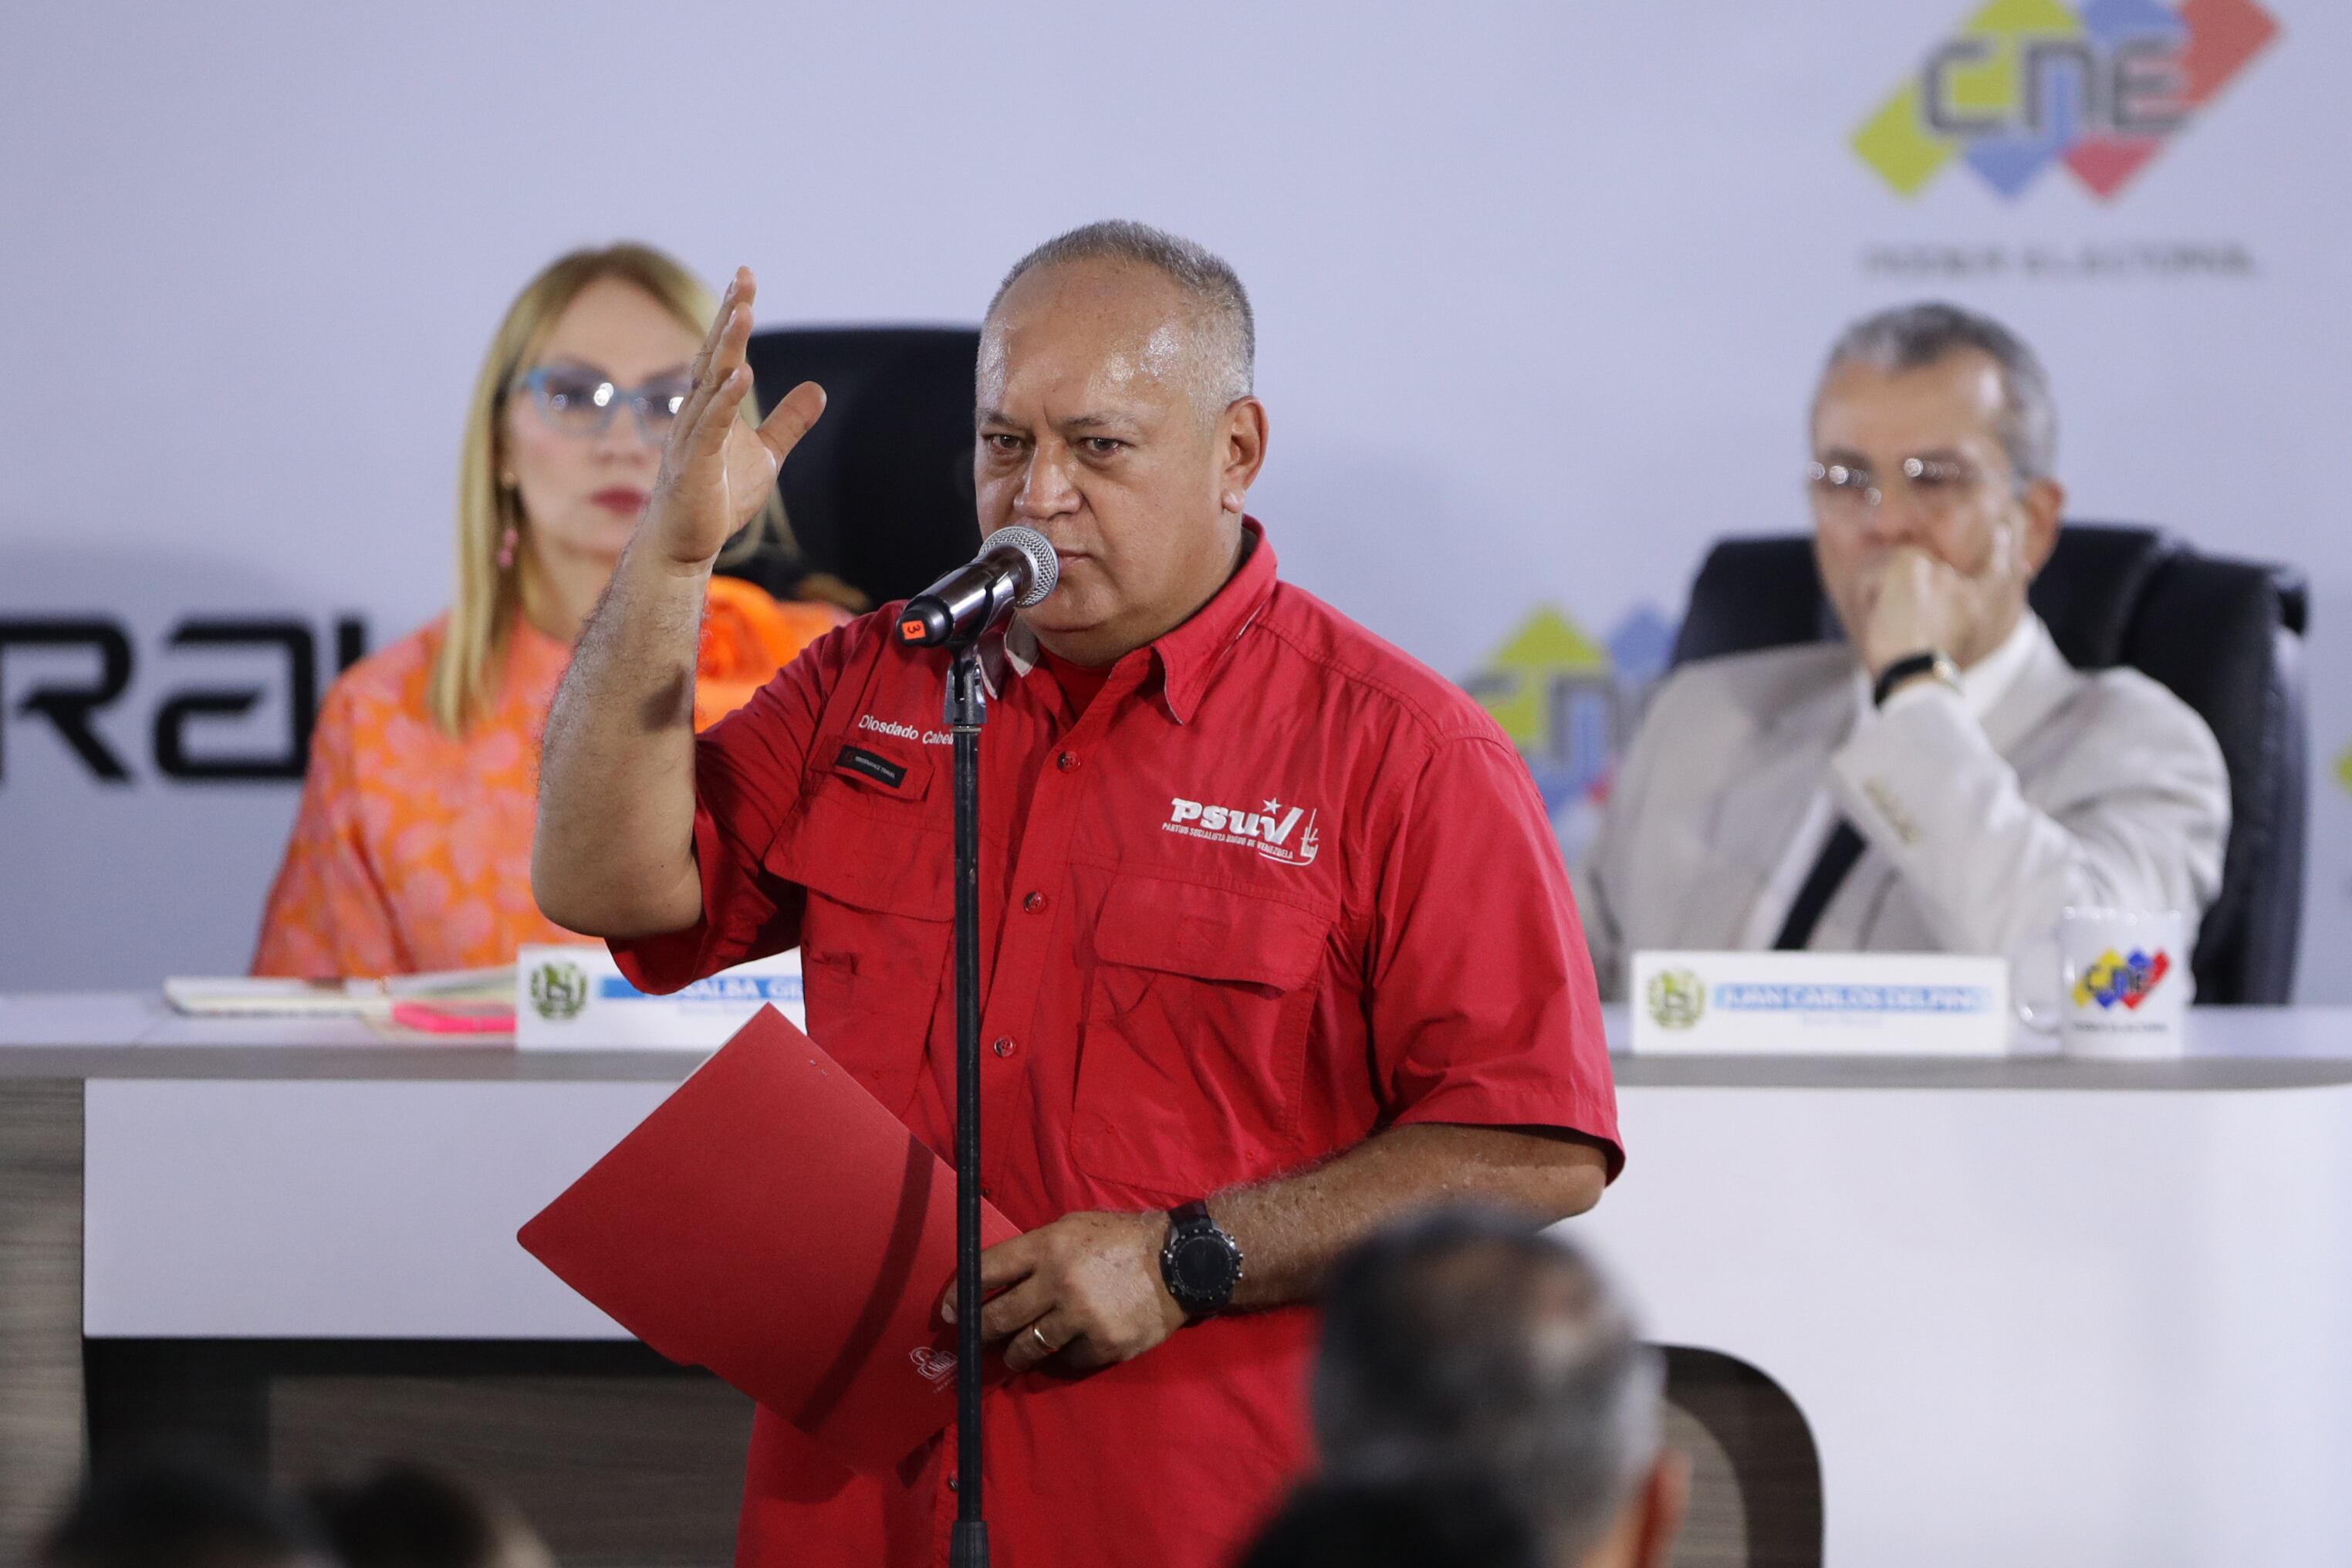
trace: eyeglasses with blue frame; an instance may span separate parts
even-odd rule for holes
[[[684,374],[660,377],[635,388],[622,388],[596,368],[576,364],[553,364],[536,367],[516,383],[519,390],[528,393],[545,424],[562,433],[589,439],[604,435],[615,414],[625,405],[631,409],[641,436],[652,446],[665,445],[692,384]]]

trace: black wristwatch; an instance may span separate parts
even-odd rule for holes
[[[1190,1318],[1212,1315],[1226,1308],[1243,1274],[1244,1258],[1238,1244],[1211,1217],[1205,1201],[1197,1200],[1170,1210],[1170,1230],[1160,1254],[1160,1268],[1167,1289]]]
[[[1929,676],[1955,690],[1959,690],[1958,668],[1948,657],[1938,651],[1928,650],[1896,659],[1887,665],[1874,684],[1873,692],[1874,706],[1883,707],[1898,687],[1919,676]]]

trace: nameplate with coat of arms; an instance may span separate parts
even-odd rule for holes
[[[675,1048],[709,1053],[729,1039],[764,1005],[772,1005],[798,1027],[806,1028],[800,956],[796,951],[737,965],[667,995],[649,995],[630,984],[604,945],[525,945],[517,956],[516,1046],[522,1049]]]
[[[2006,961],[1996,957],[1932,953],[1642,951],[1634,954],[1630,991],[1633,1053],[1643,1055],[1999,1057],[2009,1053],[2015,1026]]]

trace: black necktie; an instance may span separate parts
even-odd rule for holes
[[[1803,950],[1807,945],[1818,921],[1864,848],[1864,841],[1850,822],[1841,818],[1794,900],[1774,944],[1776,950]]]

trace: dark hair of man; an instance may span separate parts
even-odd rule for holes
[[[1339,1262],[1326,1288],[1324,1337],[1312,1389],[1316,1426],[1328,1473],[1340,1479],[1484,1475],[1538,1530],[1548,1559],[1571,1559],[1603,1536],[1660,1445],[1662,1368],[1591,1264],[1569,1243],[1500,1213],[1458,1209],[1434,1213],[1378,1234]]]
[[[1205,412],[1218,412],[1253,393],[1255,345],[1254,314],[1244,285],[1230,263],[1192,241],[1139,222],[1104,219],[1069,231],[1038,246],[1012,267],[991,300],[986,315],[992,318],[1006,293],[1023,276],[1040,267],[1082,261],[1120,262],[1153,268],[1175,282],[1192,302],[1196,374],[1202,384],[1195,392]]]
[[[1981,353],[1994,362],[2002,385],[2002,407],[1996,428],[2019,484],[2049,477],[2054,472],[2056,433],[2054,400],[2045,370],[2029,345],[2000,321],[1948,302],[1929,301],[1905,305],[1874,313],[1850,325],[1834,343],[1823,372],[1823,380],[1843,363],[1864,363],[1888,373],[1924,368],[1966,349]]]
[[[544,1549],[518,1513],[435,1470],[396,1462],[351,1484],[313,1486],[307,1495],[343,1568],[497,1568],[502,1564],[547,1560]]]
[[[175,1456],[147,1458],[100,1473],[81,1491],[37,1547],[32,1561],[43,1568],[281,1568],[306,1561],[324,1562],[326,1550],[307,1518],[295,1508],[226,1469],[199,1460]]]
[[[1386,1480],[1325,1480],[1308,1483],[1296,1491],[1240,1563],[1239,1568],[1543,1568],[1534,1530],[1491,1486],[1478,1478],[1455,1476]]]

